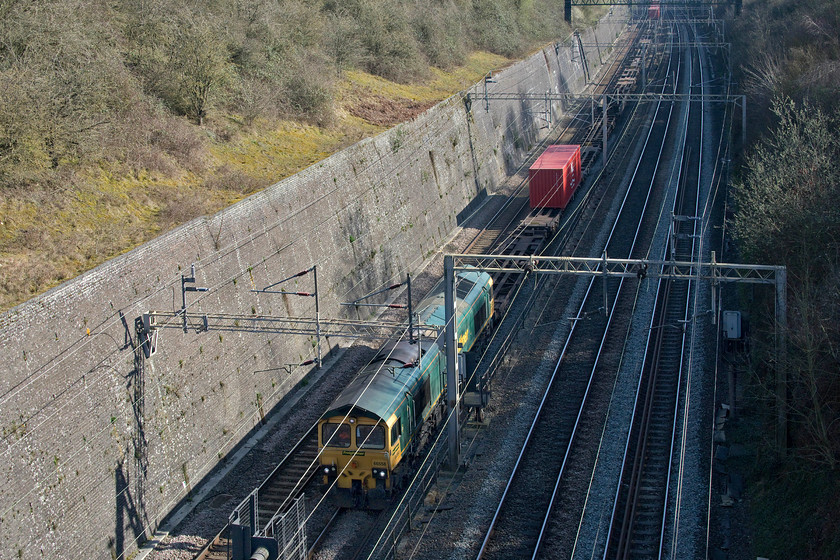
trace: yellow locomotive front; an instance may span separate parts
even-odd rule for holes
[[[333,486],[332,492],[341,506],[379,509],[410,473],[402,464],[408,449],[418,449],[417,429],[432,412],[438,409],[443,386],[442,359],[437,344],[432,341],[408,341],[402,340],[384,346],[377,355],[348,385],[334,401],[319,423],[320,467],[324,482]]]
[[[377,508],[384,507],[384,501],[389,497],[392,486],[392,468],[399,460],[399,440],[397,435],[395,460],[392,452],[390,427],[380,421],[366,417],[333,416],[322,420],[319,424],[319,442],[322,483],[335,485],[334,491],[338,504],[343,507],[365,507]]]

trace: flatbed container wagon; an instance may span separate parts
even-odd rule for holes
[[[581,181],[581,152],[580,145],[549,145],[529,169],[529,184],[530,208],[565,208]]]

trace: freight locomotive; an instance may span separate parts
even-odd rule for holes
[[[318,436],[320,471],[323,484],[329,484],[338,504],[343,507],[382,509],[394,491],[405,486],[411,475],[412,465],[429,436],[433,433],[445,415],[446,369],[446,354],[440,337],[436,339],[402,340],[386,344],[334,401],[319,421]],[[471,350],[482,333],[489,326],[493,312],[492,280],[488,274],[476,271],[461,271],[456,276],[456,307],[458,348],[463,352]],[[443,327],[445,323],[444,284],[440,283],[417,307],[421,326]]]

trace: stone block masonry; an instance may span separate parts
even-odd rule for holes
[[[195,262],[197,283],[209,291],[188,294],[190,311],[247,315],[312,316],[313,300],[250,292],[317,264],[323,317],[340,317],[348,311],[339,304],[400,280],[423,265],[456,229],[467,205],[496,188],[546,133],[540,111],[515,102],[492,102],[489,110],[475,104],[467,114],[462,96],[453,96],[413,120],[346,149],[215,215],[191,222],[1,315],[0,320],[0,532],[0,558],[116,558],[128,555],[191,490],[307,372],[306,368],[284,369],[283,364],[299,363],[314,356],[313,340],[301,337],[240,333],[160,331],[157,354],[146,360],[140,358],[136,321],[146,310],[174,311],[180,308],[180,279]],[[571,45],[558,43],[495,75],[491,91],[543,92],[580,91],[585,87],[580,61]],[[596,31],[599,44],[609,44],[623,27],[605,20]],[[293,289],[312,292],[308,277],[301,277]],[[471,90],[475,96],[484,91],[481,83]],[[562,108],[554,104],[550,109],[557,118]],[[589,52],[590,69],[599,56]]]

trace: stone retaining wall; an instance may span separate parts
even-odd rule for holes
[[[250,292],[317,264],[323,317],[341,317],[347,310],[339,304],[400,280],[416,269],[453,233],[470,202],[493,192],[546,132],[545,108],[516,102],[491,101],[488,112],[479,99],[485,84],[474,86],[472,112],[468,114],[462,96],[452,97],[406,123],[346,149],[211,217],[197,219],[1,315],[0,340],[4,354],[0,368],[0,558],[113,558],[132,551],[174,506],[212,469],[307,372],[307,368],[284,370],[282,366],[314,357],[311,338],[247,333],[160,331],[156,354],[148,360],[138,359],[136,321],[147,310],[174,311],[181,307],[181,277],[196,263],[196,283],[209,291],[188,294],[190,310],[243,315],[313,315],[313,299]],[[569,42],[549,47],[493,76],[489,92],[580,92],[585,85],[579,53]],[[583,44],[609,44],[624,27],[607,21],[583,34]],[[309,277],[301,277],[288,288],[312,292]],[[592,71],[599,57],[594,47],[585,53]],[[563,109],[556,103],[550,108],[554,120]]]

